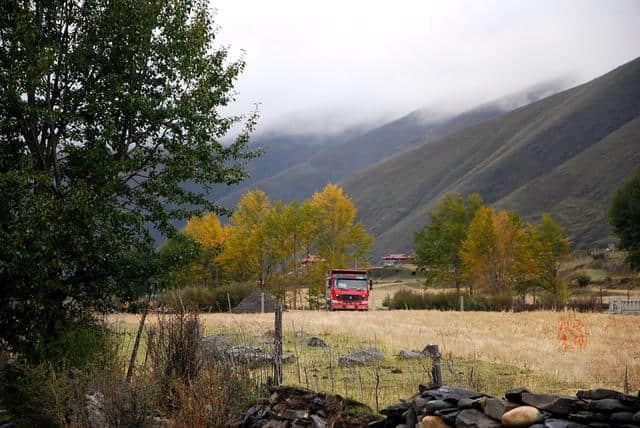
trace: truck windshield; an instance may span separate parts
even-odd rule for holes
[[[337,278],[335,288],[342,290],[367,290],[368,285],[366,280],[358,279],[349,279]]]

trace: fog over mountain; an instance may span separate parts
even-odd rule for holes
[[[269,139],[257,136],[253,143],[262,144],[266,154],[249,165],[259,176],[254,175],[231,192],[226,186],[227,193],[219,200],[225,207],[232,208],[249,188],[259,188],[267,193],[272,200],[282,200],[286,202],[308,198],[329,182],[339,182],[389,157],[396,156],[418,145],[426,143],[538,100],[566,88],[569,83],[565,78],[537,84],[512,94],[462,111],[444,110],[438,105],[421,108],[389,122],[383,122],[368,131],[359,133],[353,131],[352,139],[348,133],[329,134],[323,139],[314,139],[325,144],[305,149],[305,141],[314,141],[309,135],[274,135]],[[275,173],[270,175],[262,173],[265,169]],[[295,157],[297,162],[290,161]],[[274,169],[273,164],[280,167]]]
[[[236,56],[244,55],[248,67],[237,83],[237,103],[229,110],[235,113],[252,111],[254,103],[260,103],[261,118],[258,131],[275,130],[291,134],[336,132],[352,125],[387,122],[427,105],[451,111],[461,111],[540,82],[571,75],[575,84],[586,82],[636,57],[640,52],[640,2],[633,0],[606,2],[599,0],[551,0],[507,2],[498,0],[418,1],[393,2],[370,0],[303,2],[292,0],[269,2],[241,0],[216,0],[210,5],[217,10],[218,40]]]

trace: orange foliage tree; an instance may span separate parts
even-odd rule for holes
[[[524,282],[536,274],[536,266],[531,261],[525,224],[518,215],[504,211],[496,211],[490,207],[484,206],[477,210],[461,249],[461,257],[467,278],[478,285],[487,287],[492,293],[509,295],[516,289],[519,283]]]
[[[558,277],[559,259],[568,252],[569,242],[565,230],[554,222],[549,214],[543,214],[541,222],[538,226],[524,222],[515,212],[497,211],[490,207],[483,205],[476,213],[471,223],[460,252],[465,278],[474,284],[488,288],[493,293],[512,297],[514,292],[525,294],[528,290],[538,288],[545,290],[558,302],[565,300],[569,294],[568,288]]]

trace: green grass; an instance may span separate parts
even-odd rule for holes
[[[285,370],[285,383],[341,395],[363,402],[375,409],[377,396],[379,406],[383,407],[409,397],[417,393],[419,384],[425,384],[430,382],[431,363],[429,359],[419,360],[405,360],[398,358],[399,349],[391,348],[380,342],[367,342],[355,337],[349,337],[326,334],[321,337],[329,344],[331,348],[311,348],[289,336],[285,337],[284,352],[292,352],[298,356],[298,362],[287,366]],[[442,372],[445,384],[454,385],[477,390],[500,396],[507,390],[517,386],[527,385],[548,392],[568,392],[576,387],[555,379],[551,376],[535,373],[529,370],[512,365],[502,364],[476,359],[462,358],[443,352]],[[363,348],[369,346],[376,346],[384,351],[385,357],[383,361],[363,367],[340,368],[337,362],[339,356],[345,353]]]
[[[419,384],[430,382],[431,360],[401,360],[397,356],[402,348],[390,344],[386,337],[365,338],[360,336],[334,333],[331,328],[318,326],[311,331],[328,344],[329,348],[316,348],[308,346],[293,333],[301,327],[285,321],[283,351],[295,354],[298,361],[284,366],[284,383],[340,395],[363,403],[375,410],[408,398],[417,393]],[[444,343],[440,349],[443,356],[442,373],[446,384],[482,391],[500,397],[506,390],[520,386],[526,386],[535,392],[574,394],[576,389],[584,386],[561,380],[560,374],[534,371],[516,362],[498,363],[480,355],[463,357],[449,352]],[[227,333],[233,337],[235,343],[246,345],[253,344],[269,348],[269,336],[263,327],[248,328],[243,324],[218,324],[208,321],[204,330],[203,335]],[[385,357],[383,361],[364,367],[343,368],[338,366],[338,357],[348,352],[364,348],[370,346],[376,346],[384,352]],[[120,332],[127,363],[134,342],[137,324],[129,323],[114,323],[113,328]],[[271,366],[252,370],[252,376],[260,382],[266,382],[272,374]],[[146,341],[144,335],[138,352],[137,363],[142,366],[145,357]]]
[[[374,409],[379,409],[407,398],[417,393],[419,383],[430,383],[431,360],[402,360],[397,357],[400,350],[386,345],[383,337],[370,342],[357,337],[327,333],[320,336],[330,346],[326,348],[316,348],[307,346],[304,341],[293,334],[286,334],[283,343],[283,352],[290,352],[296,355],[296,362],[285,365],[283,383],[339,395],[359,401]],[[446,384],[478,390],[494,395],[500,396],[507,390],[517,386],[524,386],[551,393],[562,393],[574,390],[578,387],[556,379],[552,376],[533,372],[525,368],[476,359],[460,358],[445,351],[441,350],[443,354],[442,373]],[[338,365],[338,357],[346,353],[374,345],[384,351],[384,360],[367,366],[343,368]],[[227,333],[232,335],[235,343],[244,345],[255,344],[260,341],[268,342],[268,336],[258,336],[259,332],[250,332],[239,330],[231,331],[214,328],[206,328],[205,335]],[[135,326],[122,329],[123,351],[130,355],[135,335]],[[264,382],[272,375],[271,367],[262,367],[252,371],[254,378]],[[146,345],[143,337],[138,353],[137,364],[143,364]]]

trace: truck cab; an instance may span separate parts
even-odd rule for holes
[[[364,311],[369,310],[369,297],[372,286],[372,281],[368,279],[367,270],[343,269],[333,269],[327,278],[326,289],[327,307],[329,311],[338,310],[357,310]]]

